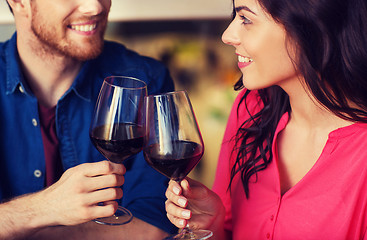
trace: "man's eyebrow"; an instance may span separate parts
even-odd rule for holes
[[[258,15],[246,6],[239,6],[235,8],[235,12],[238,12],[242,10],[245,10],[255,15]]]

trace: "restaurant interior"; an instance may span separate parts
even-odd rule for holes
[[[205,144],[205,152],[203,158],[190,175],[193,178],[201,181],[209,187],[212,186],[216,169],[216,164],[227,119],[233,102],[237,93],[233,88],[234,83],[241,77],[236,65],[237,59],[233,48],[222,43],[221,35],[231,20],[231,0],[180,0],[137,0],[113,0],[108,28],[106,34],[106,39],[119,42],[143,55],[155,58],[163,62],[168,68],[176,84],[176,90],[186,90],[190,97]],[[4,1],[0,1],[0,41],[4,41],[10,37],[15,30],[13,19]]]

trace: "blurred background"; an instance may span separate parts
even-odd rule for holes
[[[201,181],[209,187],[213,184],[220,147],[227,119],[233,102],[237,94],[233,89],[233,85],[240,77],[240,73],[237,67],[237,58],[233,48],[222,43],[221,38],[222,33],[230,22],[232,10],[232,0],[112,0],[112,6],[109,18],[109,24],[106,34],[106,39],[119,42],[143,55],[150,56],[163,62],[169,69],[176,85],[176,90],[186,90],[190,97],[205,143],[205,155],[190,176]],[[14,33],[15,29],[13,18],[7,7],[5,0],[0,0],[0,41],[5,41]]]

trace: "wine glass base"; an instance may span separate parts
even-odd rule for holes
[[[130,222],[133,218],[133,216],[129,210],[125,208],[119,206],[115,214],[109,217],[101,218],[94,219],[93,221],[99,224],[114,226],[117,226],[126,224]]]
[[[171,236],[168,237],[162,240],[186,240],[184,239],[191,240],[203,240],[208,239],[213,236],[213,232],[212,232],[208,230],[197,230],[187,231],[183,230],[181,233]]]

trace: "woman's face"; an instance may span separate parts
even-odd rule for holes
[[[289,55],[292,53],[289,42],[286,47],[286,33],[282,25],[275,22],[260,6],[256,0],[234,0],[234,6],[236,15],[234,19],[223,34],[222,39],[225,44],[232,45],[235,49],[238,56],[238,66],[243,74],[243,83],[246,88],[252,90],[265,88],[273,85],[277,85],[281,86],[290,81],[298,80],[296,71]]]

